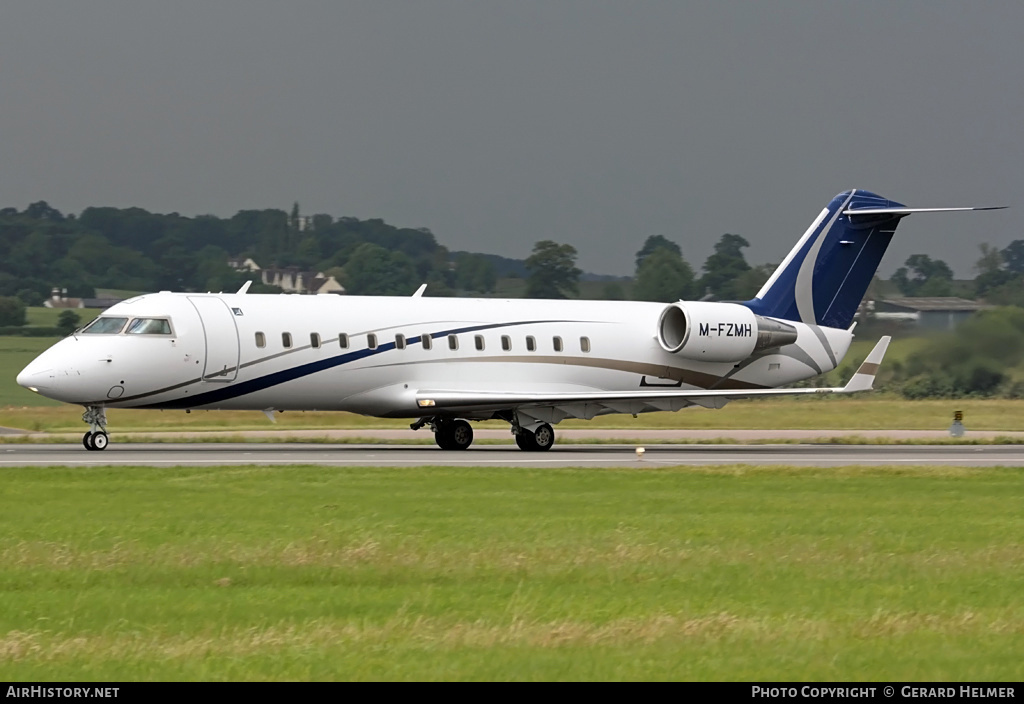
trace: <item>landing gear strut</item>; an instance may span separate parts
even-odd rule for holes
[[[83,421],[90,425],[90,431],[86,432],[82,439],[83,445],[87,450],[94,451],[102,451],[109,445],[109,438],[105,430],[107,422],[105,412],[105,408],[101,406],[88,406],[82,417]]]

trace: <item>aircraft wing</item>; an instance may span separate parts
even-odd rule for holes
[[[729,400],[770,396],[814,394],[849,393],[871,390],[878,369],[891,338],[885,335],[878,342],[847,384],[843,387],[805,388],[731,389],[716,390],[694,389],[615,391],[550,393],[424,390],[417,391],[416,398],[419,408],[426,410],[463,409],[461,410],[592,405],[606,407],[626,412],[637,406],[651,406],[664,410],[674,410],[690,405],[719,407]]]

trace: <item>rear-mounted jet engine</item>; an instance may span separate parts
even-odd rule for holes
[[[755,352],[795,343],[798,333],[793,326],[776,320],[756,315],[748,308],[740,304],[709,302],[680,302],[667,306],[659,318],[657,337],[660,344],[666,351],[678,354],[688,359],[712,362],[740,362]]]

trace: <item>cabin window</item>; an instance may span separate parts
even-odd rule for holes
[[[99,317],[80,332],[87,334],[118,334],[129,320],[125,317]]]
[[[512,347],[511,340],[510,336],[506,335],[501,336],[501,345],[503,351],[511,351]]]
[[[532,352],[536,351],[536,342],[534,336],[526,336],[526,347],[527,351]]]
[[[580,348],[582,352],[587,353],[591,352],[591,344],[589,338],[585,336],[580,337]]]
[[[476,335],[474,341],[476,350],[481,351],[485,350],[485,341],[483,335]]]
[[[423,334],[421,337],[422,346],[424,350],[432,350],[432,336],[429,334]]]
[[[406,337],[402,334],[396,334],[395,339],[395,343],[396,349],[401,350],[406,349],[406,343],[407,345]]]
[[[311,347],[315,349],[321,347],[321,336],[317,333],[310,333],[310,343]]]
[[[373,333],[369,333],[367,336],[367,345],[369,349],[373,350],[377,348],[378,344],[377,335]]]
[[[553,336],[553,348],[555,352],[563,352],[563,342],[561,336]]]
[[[132,320],[125,331],[128,334],[155,334],[168,335],[172,334],[169,321],[165,319],[139,318]]]
[[[266,348],[266,338],[264,333],[260,332],[255,332],[255,341],[257,348]]]
[[[340,333],[338,338],[340,349],[349,349],[349,336],[345,333]]]
[[[291,333],[286,332],[282,334],[282,344],[284,348],[292,348],[292,337]]]
[[[458,350],[458,339],[457,335],[452,334],[448,336],[448,345],[450,350]]]

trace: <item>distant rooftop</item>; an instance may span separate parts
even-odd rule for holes
[[[955,297],[904,297],[902,298],[890,298],[879,301],[887,307],[898,308],[906,310],[923,312],[938,311],[950,312],[959,311],[972,312],[992,307],[981,302]]]

